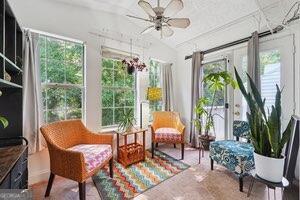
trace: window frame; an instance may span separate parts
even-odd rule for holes
[[[42,79],[41,82],[41,90],[54,88],[59,89],[79,89],[81,90],[81,108],[75,109],[73,110],[81,110],[81,120],[86,121],[86,75],[85,77],[86,71],[86,44],[83,42],[78,40],[66,38],[66,37],[55,35],[48,33],[33,30],[33,32],[35,32],[39,34],[39,40],[41,36],[45,38],[45,48],[46,54],[47,56],[47,44],[46,39],[55,40],[60,42],[64,42],[64,53],[63,51],[64,57],[66,53],[66,43],[69,43],[77,45],[82,45],[82,62],[81,60],[82,68],[81,70],[82,74],[82,82],[81,84],[77,84],[67,83],[66,80],[66,70],[63,71],[65,71],[64,76],[64,83],[46,82],[42,82]],[[67,120],[67,95],[67,91],[65,90],[64,99],[64,107],[62,110],[56,109],[48,109],[48,105],[47,90],[46,90],[45,108],[43,104],[43,109],[44,121],[46,123],[51,123],[52,121],[48,122],[48,112],[51,111],[64,112],[64,120]],[[66,61],[65,57],[64,59],[63,58],[64,69],[66,69],[66,65],[67,63],[71,63],[79,66],[79,64],[77,63]],[[44,60],[46,62],[50,61],[48,60],[54,61],[58,61],[60,60],[50,59],[48,57],[42,58],[40,54],[40,60]],[[45,69],[46,77],[47,77],[48,70],[47,69],[47,64],[46,67],[46,71]],[[44,98],[42,95],[42,102]],[[47,115],[44,115],[45,111]],[[40,68],[40,73],[42,73],[41,70]]]
[[[111,107],[103,107],[102,100],[103,89],[111,89],[116,90],[119,88],[123,89],[125,88],[129,90],[133,90],[134,94],[134,107],[133,105],[134,112],[134,116],[136,120],[137,114],[137,99],[138,101],[137,94],[137,73],[134,73],[133,75],[134,79],[134,83],[132,88],[128,87],[112,86],[103,86],[102,83],[102,73],[104,69],[109,69],[113,71],[117,70],[113,67],[112,69],[103,67],[103,61],[104,59],[108,60],[119,61],[123,61],[120,59],[114,58],[101,55],[101,76],[100,80],[101,90],[101,96],[100,100],[101,110],[101,128],[103,129],[107,129],[114,128],[118,127],[118,123],[115,122],[115,112],[114,110],[117,108],[132,108],[131,106],[115,107],[115,95],[113,93],[113,103],[114,105]],[[113,109],[113,122],[115,124],[109,125],[103,125],[103,121],[102,117],[103,109]],[[114,72],[112,78],[114,84]],[[104,47],[107,48],[109,47]]]

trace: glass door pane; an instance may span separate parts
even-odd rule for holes
[[[213,108],[211,106],[213,99],[213,92],[209,87],[209,86],[203,83],[202,86],[203,90],[202,91],[203,98],[204,97],[208,98],[209,102],[206,106],[207,113],[208,112],[212,111],[213,116],[214,128],[210,130],[210,134],[216,136],[216,140],[223,140],[227,137],[225,135],[226,123],[227,119],[226,118],[226,114],[225,103],[227,103],[227,100],[226,89],[225,89],[221,91],[217,91],[215,95],[215,101]],[[226,69],[226,59],[221,59],[223,60],[219,60],[206,63],[203,68],[203,76],[204,78],[208,74],[227,70]]]
[[[292,42],[291,38],[287,37],[283,37],[275,40],[265,41],[260,42],[260,58],[261,88],[261,92],[262,98],[266,98],[266,102],[265,107],[267,113],[275,102],[276,88],[276,83],[280,89],[283,89],[282,94],[281,104],[282,108],[282,117],[283,127],[286,126],[295,108],[295,91],[293,91],[293,82],[294,78],[293,69],[293,55]],[[243,81],[245,86],[247,87],[247,80],[246,76],[247,68],[247,52],[246,48],[235,50],[234,55],[234,65],[239,73]],[[247,120],[246,116],[247,108],[247,104],[241,93],[239,89],[234,90],[234,103],[233,120]]]

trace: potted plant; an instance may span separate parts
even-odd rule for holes
[[[276,84],[276,91],[275,104],[271,108],[270,112],[266,113],[265,108],[265,99],[262,99],[261,95],[250,76],[247,74],[249,80],[251,92],[247,92],[239,75],[235,68],[235,74],[237,79],[238,85],[242,93],[246,100],[249,107],[249,112],[247,112],[247,118],[250,126],[250,130],[251,142],[254,147],[254,158],[256,173],[259,177],[272,182],[280,182],[282,181],[285,158],[282,154],[282,149],[289,139],[291,132],[291,120],[287,127],[283,133],[281,131],[282,124],[281,123],[281,94],[282,92]],[[272,169],[269,169],[271,165]]]
[[[136,121],[134,117],[133,110],[134,109],[130,109],[127,111],[125,111],[119,123],[118,130],[124,132],[126,132],[131,131],[134,126],[134,125]]]
[[[3,128],[6,128],[7,127],[9,123],[7,119],[5,117],[1,116],[0,117],[0,122],[3,126]],[[0,90],[0,96],[2,96],[2,92]]]
[[[208,150],[210,142],[215,140],[215,137],[210,135],[209,132],[213,127],[214,129],[214,116],[219,114],[213,112],[214,106],[215,108],[216,96],[217,92],[220,91],[224,90],[227,85],[231,85],[234,89],[236,86],[236,82],[232,77],[227,71],[221,71],[219,72],[211,73],[205,76],[203,79],[202,83],[207,84],[208,88],[212,94],[212,98],[208,99],[207,97],[200,97],[196,105],[195,112],[197,117],[194,121],[194,123],[196,127],[199,131],[199,138],[205,150]],[[206,106],[209,104],[210,106],[208,111]]]

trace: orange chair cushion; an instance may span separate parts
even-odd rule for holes
[[[91,171],[105,162],[108,158],[112,156],[112,150],[111,145],[103,144],[79,144],[67,149],[69,150],[83,153],[85,161],[86,170],[89,172],[91,172]]]
[[[158,128],[155,132],[155,140],[160,141],[166,141],[173,142],[171,141],[177,142],[181,141],[181,136],[180,132],[176,129],[172,128]]]

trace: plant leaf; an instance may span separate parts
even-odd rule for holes
[[[5,129],[9,124],[8,120],[5,118],[1,116],[0,117],[0,121],[2,124]]]

